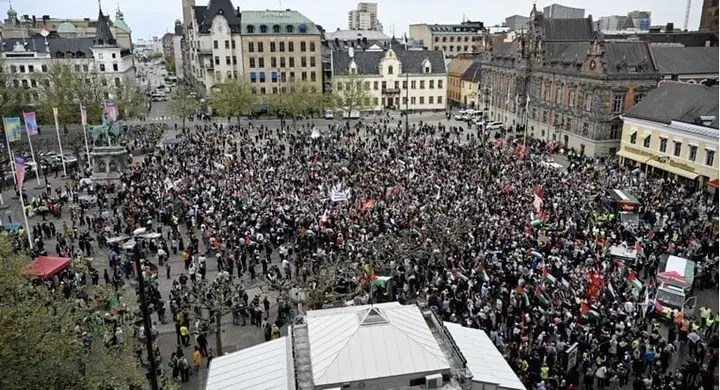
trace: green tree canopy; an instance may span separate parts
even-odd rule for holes
[[[106,344],[104,334],[108,330],[102,321],[103,313],[110,310],[108,297],[113,291],[103,288],[98,288],[89,304],[77,303],[72,299],[66,299],[60,291],[55,291],[42,284],[31,283],[28,277],[31,273],[27,256],[13,253],[9,239],[3,232],[0,236],[0,256],[3,260],[0,266],[0,346],[0,359],[8,364],[0,364],[0,386],[7,390],[22,389],[90,389],[95,390],[116,389],[142,386],[146,381],[134,357],[134,344],[131,329],[124,325],[125,341],[112,345]],[[135,296],[129,295],[120,299],[130,304],[136,301]]]
[[[246,80],[240,79],[236,79],[220,84],[214,86],[209,97],[209,103],[215,113],[225,116],[238,118],[238,122],[241,116],[252,115],[256,98],[252,93],[252,89],[250,85]]]
[[[360,77],[356,74],[351,74],[345,77],[340,78],[335,82],[338,86],[334,95],[335,104],[336,108],[342,110],[350,115],[355,112],[358,112],[371,107],[369,88],[365,80]]]
[[[187,118],[195,114],[201,107],[200,103],[197,98],[192,96],[192,90],[189,86],[181,85],[175,89],[171,95],[167,105],[168,111],[173,115],[182,117],[182,125],[185,129],[185,122]]]
[[[267,95],[267,98],[269,111],[282,116],[288,116],[294,120],[305,115],[322,113],[326,109],[331,109],[332,105],[332,101],[312,84],[305,82],[292,82],[283,86],[286,92],[277,94]]]
[[[115,98],[118,104],[120,113],[124,119],[141,117],[147,114],[148,109],[146,95],[143,89],[132,79],[123,79],[120,85],[113,88],[112,94]]]

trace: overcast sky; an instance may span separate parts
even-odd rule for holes
[[[516,14],[529,15],[533,2],[529,0],[444,0],[440,1],[422,0],[378,0],[378,14],[387,35],[392,35],[394,27],[396,37],[402,36],[408,29],[410,23],[460,23],[463,18],[482,21],[487,25],[498,25],[508,16]],[[181,18],[181,0],[101,0],[106,13],[110,12],[113,17],[118,4],[124,13],[127,22],[133,31],[133,40],[154,36],[159,36],[171,30],[175,20]],[[559,4],[586,9],[586,15],[591,14],[595,20],[600,16],[620,14],[624,15],[633,10],[651,10],[653,25],[661,25],[674,21],[676,27],[682,28],[687,1],[681,0],[566,0]],[[329,32],[339,28],[347,28],[347,12],[356,7],[357,0],[244,0],[234,2],[235,6],[247,10],[280,9],[288,8],[299,11]],[[39,15],[49,14],[53,17],[81,18],[79,17],[97,17],[97,0],[15,0],[12,5],[18,14]],[[689,23],[690,29],[698,29],[702,0],[693,0]],[[551,3],[538,2],[538,10]],[[3,4],[6,12],[8,7],[7,0],[0,0]],[[207,4],[207,0],[196,0],[198,5]]]

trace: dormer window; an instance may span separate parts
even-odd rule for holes
[[[350,74],[357,74],[357,69],[353,67],[351,68],[350,69]]]
[[[393,66],[388,66],[387,71],[388,74],[391,75],[393,74],[394,70]]]
[[[273,33],[280,33],[280,26],[278,25],[274,25],[273,28]]]
[[[287,25],[286,28],[286,32],[289,33],[293,33],[294,31],[294,27],[291,25]]]
[[[246,28],[246,32],[250,34],[253,34],[255,31],[255,27],[252,25],[248,25]]]
[[[425,69],[425,73],[430,73],[431,71],[430,67],[428,66],[426,66]]]
[[[260,28],[260,33],[267,33],[268,31],[268,29],[266,25],[261,25]]]

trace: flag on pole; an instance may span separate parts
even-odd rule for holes
[[[639,279],[638,279],[635,271],[633,270],[628,271],[627,279],[630,284],[635,291],[640,291],[642,288],[642,284]]]
[[[581,314],[589,319],[596,319],[596,320],[600,318],[600,313],[593,309],[590,305],[583,303],[581,306]]]
[[[25,124],[26,129],[28,136],[38,135],[38,128],[36,116],[35,112],[24,112],[23,117]],[[54,113],[56,110],[54,108]]]
[[[55,122],[58,123],[58,109],[57,107],[53,107],[53,113]]]
[[[19,117],[3,117],[3,122],[6,134],[9,142],[15,142],[21,140],[21,121]]]
[[[526,111],[528,109],[530,100],[529,95],[526,95],[525,107]]]
[[[547,268],[543,268],[543,275],[546,282],[552,285],[555,285],[557,281],[557,280],[552,274],[548,272]]]
[[[114,101],[108,100],[106,100],[104,104],[105,110],[111,120],[116,121],[118,116],[118,109],[117,105]]]
[[[16,173],[16,177],[17,183],[19,187],[22,187],[24,179],[25,171],[25,162],[23,157],[21,156],[15,156]]]
[[[83,104],[80,105],[81,120],[81,124],[84,126],[86,126],[88,122],[87,121],[87,109],[85,105]]]
[[[539,287],[537,287],[535,291],[535,297],[537,298],[541,305],[545,306],[549,306],[549,301],[545,295],[543,290]]]

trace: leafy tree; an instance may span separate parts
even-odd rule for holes
[[[175,74],[176,72],[176,63],[171,61],[166,64],[166,71],[170,74]]]
[[[192,88],[182,85],[176,88],[170,97],[167,107],[168,110],[171,114],[182,117],[182,127],[185,128],[186,120],[189,117],[195,114],[201,107],[200,103],[196,98],[192,96]]]
[[[132,79],[126,79],[117,86],[112,87],[112,93],[119,107],[120,113],[124,119],[141,117],[147,114],[148,108],[146,95],[143,89]]]
[[[350,75],[338,78],[336,78],[336,85],[340,83],[343,84],[342,89],[338,88],[335,94],[335,104],[336,108],[345,111],[349,117],[352,113],[364,110],[371,107],[369,90],[366,87],[365,80],[360,77],[356,74],[350,74]]]
[[[27,256],[13,253],[9,238],[4,233],[0,239],[0,256],[3,260],[0,275],[0,324],[3,330],[0,334],[0,342],[5,347],[0,349],[0,360],[13,363],[0,365],[0,385],[5,389],[84,389],[93,390],[141,387],[146,382],[134,356],[135,344],[131,330],[123,316],[112,316],[125,335],[124,340],[113,338],[111,325],[104,321],[104,313],[111,311],[109,297],[112,291],[99,287],[91,300],[83,301],[65,298],[61,291],[54,291],[43,283],[30,283]],[[129,305],[135,302],[134,296],[120,297],[115,309],[133,312]]]
[[[331,100],[317,90],[315,86],[306,82],[293,82],[285,86],[286,92],[267,96],[269,109],[272,112],[283,117],[288,116],[295,122],[299,117],[311,114],[321,113],[330,106]]]
[[[256,99],[252,92],[252,88],[246,80],[240,79],[234,79],[226,83],[219,84],[213,87],[209,99],[209,104],[217,114],[230,117],[236,117],[239,123],[241,117],[251,115],[253,111]]]
[[[216,347],[217,355],[222,355],[223,351],[222,336],[222,317],[231,312],[234,306],[240,303],[240,291],[232,289],[232,283],[228,281],[222,282],[218,280],[212,282],[202,279],[197,283],[192,285],[188,295],[188,299],[184,302],[186,306],[182,307],[191,318],[198,319],[204,324],[215,324]]]

